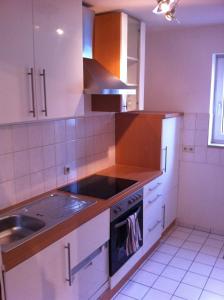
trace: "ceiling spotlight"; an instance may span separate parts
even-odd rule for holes
[[[171,21],[177,20],[175,16],[176,10],[176,8],[178,4],[179,0],[157,0],[158,4],[153,10],[153,13],[158,14],[163,14],[165,16],[166,20]]]
[[[158,14],[162,14],[166,13],[170,10],[172,5],[175,1],[176,0],[158,0],[158,4],[153,11],[153,13]]]

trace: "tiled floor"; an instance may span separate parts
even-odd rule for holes
[[[129,281],[119,292],[113,299],[120,300],[142,299],[147,300],[176,300],[180,299],[193,300],[224,300],[224,236],[217,235],[181,227],[175,227],[172,231],[168,233],[159,246],[149,258],[139,269]]]

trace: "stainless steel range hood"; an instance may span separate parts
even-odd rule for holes
[[[136,90],[135,87],[127,85],[118,78],[114,76],[109,72],[98,62],[92,58],[92,42],[93,32],[94,12],[90,9],[84,6],[83,7],[83,52],[84,82],[84,94],[113,95],[132,94],[136,94]]]

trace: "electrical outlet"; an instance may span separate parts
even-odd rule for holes
[[[70,167],[69,166],[65,166],[64,169],[64,175],[68,175],[70,172]]]
[[[195,147],[192,145],[184,145],[183,148],[183,152],[194,153],[195,151]]]

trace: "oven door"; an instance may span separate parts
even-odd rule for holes
[[[109,262],[109,266],[110,276],[114,275],[118,269],[120,269],[131,256],[134,255],[143,244],[143,202],[141,201],[116,219],[110,224],[110,231]],[[128,252],[126,247],[129,228],[128,230],[128,217],[132,215],[137,212],[137,217],[139,225],[140,232],[141,238],[139,241],[139,246],[137,250],[131,254],[126,253]]]

